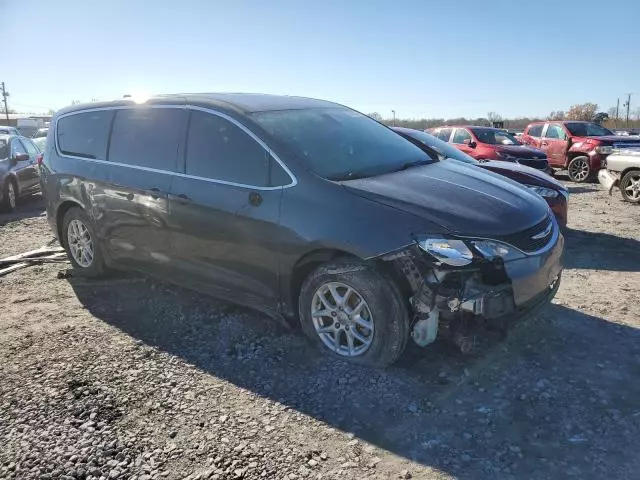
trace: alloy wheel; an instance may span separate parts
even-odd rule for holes
[[[636,202],[640,201],[640,173],[628,176],[628,180],[623,187],[625,192],[627,196],[631,201]]]
[[[12,181],[9,181],[7,187],[8,202],[9,204],[10,209],[13,210],[16,206],[16,196],[15,189],[14,185]]]
[[[573,160],[569,166],[569,172],[572,178],[576,181],[580,182],[585,180],[589,174],[589,166],[586,160],[583,159]]]
[[[372,343],[374,332],[374,321],[368,305],[360,293],[348,285],[338,282],[328,282],[319,287],[313,296],[311,308],[311,316],[316,332],[323,343],[329,348],[340,355],[350,357],[361,355],[368,350]]]
[[[74,219],[69,222],[67,232],[67,238],[71,255],[78,265],[85,268],[90,267],[93,261],[94,255],[93,241],[89,232],[86,226],[83,222],[77,219]]]

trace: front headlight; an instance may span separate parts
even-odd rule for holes
[[[613,151],[613,147],[611,146],[597,146],[595,149],[596,152],[600,154],[611,154]]]
[[[473,254],[464,242],[460,240],[454,240],[439,238],[431,238],[419,241],[418,244],[420,248],[445,264],[453,266],[464,266],[470,264],[473,259]]]
[[[557,190],[552,189],[544,187],[531,185],[524,185],[534,191],[539,195],[545,198],[554,198],[558,197],[559,194]]]
[[[485,258],[489,259],[499,257],[507,261],[525,257],[525,255],[519,250],[507,244],[493,240],[477,240],[471,242],[477,251],[478,250]]]

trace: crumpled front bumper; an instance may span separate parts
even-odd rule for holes
[[[608,192],[611,196],[613,188],[617,186],[619,182],[619,176],[614,172],[612,172],[606,169],[600,169],[598,173],[598,179],[600,183]]]

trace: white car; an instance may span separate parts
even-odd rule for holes
[[[606,166],[599,170],[598,177],[599,181],[608,191],[610,195],[614,187],[618,186],[625,201],[640,204],[640,149],[627,149],[625,150],[618,150],[609,155],[606,160]]]

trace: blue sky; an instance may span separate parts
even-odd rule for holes
[[[541,0],[534,2],[479,0],[436,1],[326,0],[200,0],[160,1],[115,0],[0,0],[0,18],[4,19],[0,35],[4,59],[0,77],[11,94],[9,106],[23,112],[60,108],[73,100],[112,99],[133,92],[159,93],[209,91],[240,91],[300,95],[336,101],[365,112],[377,111],[389,118],[393,108],[399,117],[476,117],[494,111],[506,116],[548,114],[551,110],[566,109],[572,104],[593,101],[604,110],[615,104],[617,97],[633,91],[632,107],[640,105],[640,2],[636,0]]]

